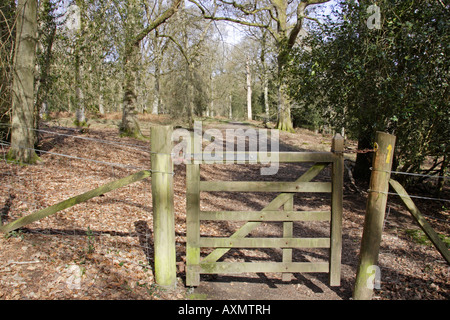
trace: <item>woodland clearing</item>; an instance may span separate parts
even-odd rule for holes
[[[202,276],[200,286],[188,289],[184,284],[185,236],[186,201],[185,196],[185,165],[176,165],[174,179],[178,284],[176,290],[165,290],[156,284],[153,277],[152,208],[150,178],[103,195],[34,223],[0,238],[0,300],[67,300],[71,299],[172,300],[194,299],[235,300],[350,300],[352,294],[364,221],[367,185],[358,185],[358,193],[346,174],[344,198],[342,266],[341,287],[329,287],[327,274],[294,274],[291,281],[283,282],[280,274],[251,274]],[[92,119],[90,128],[82,134],[62,117],[41,124],[39,155],[42,161],[36,165],[24,166],[9,164],[4,160],[7,148],[0,149],[0,211],[3,224],[111,181],[150,167],[149,142],[131,138],[119,137],[114,119]],[[450,296],[450,268],[437,251],[426,239],[397,196],[389,196],[387,212],[379,257],[381,281],[379,289],[375,289],[374,300],[448,300]],[[274,196],[268,194],[208,193],[202,196],[202,209],[223,208],[227,210],[244,210],[259,209]],[[297,128],[295,133],[280,132],[280,151],[329,151],[332,136]],[[261,180],[258,166],[234,165],[207,165],[201,174],[204,179],[216,179]],[[450,207],[447,202],[417,200],[416,204],[436,231],[449,238]],[[262,249],[253,251],[239,250],[232,251],[223,258],[232,261],[280,260],[280,251]],[[307,224],[295,224],[294,232],[300,236],[328,234],[329,225],[317,222]],[[295,207],[303,209],[317,209],[324,206],[324,199],[313,195],[305,194],[295,196]],[[280,163],[279,175],[267,178],[288,180],[297,178],[305,167]],[[243,124],[217,120],[206,120],[203,128],[220,128],[262,126],[257,122]],[[201,231],[212,235],[233,230],[238,226],[225,222],[203,225]],[[171,122],[168,118],[148,116],[141,120],[144,135],[148,135],[151,125]],[[276,237],[282,229],[279,223],[267,224],[254,232]],[[298,259],[314,259],[326,256],[326,251],[293,252]],[[450,190],[447,186],[440,198],[449,199]],[[355,142],[347,141],[347,148],[355,149]],[[355,154],[347,154],[349,165]]]

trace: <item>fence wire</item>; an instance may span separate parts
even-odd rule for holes
[[[23,228],[2,236],[2,258],[0,264],[0,298],[51,298],[114,297],[140,299],[152,299],[164,293],[155,286],[152,273],[153,264],[151,180],[146,179],[110,192],[30,224]],[[39,131],[41,138],[40,147],[32,148],[41,158],[42,162],[36,165],[22,166],[8,160],[7,155],[11,143],[0,140],[0,212],[3,225],[59,202],[132,174],[139,170],[150,170],[150,150],[139,145],[104,139],[92,132],[87,137],[58,132],[54,127]],[[14,244],[19,242],[25,250],[18,250]],[[21,281],[14,280],[14,274],[20,274]],[[56,136],[69,139],[55,141]],[[39,274],[39,278],[33,278],[33,274]]]
[[[153,284],[153,250],[151,184],[149,178],[136,183],[111,192],[48,217],[2,238],[2,258],[0,262],[0,298],[80,298],[110,297],[141,299],[155,298],[163,293]],[[42,164],[30,166],[21,166],[10,162],[6,157],[11,144],[0,140],[0,214],[2,225],[6,223],[97,187],[102,184],[122,178],[139,170],[148,170],[150,166],[150,154],[155,154],[142,145],[100,138],[93,131],[87,136],[82,136],[61,126],[37,130],[41,136],[41,145],[46,144],[52,147],[32,149],[41,155]],[[183,257],[185,230],[183,224],[185,203],[181,197],[177,197],[177,254]],[[416,196],[409,197],[449,202],[450,200]],[[56,137],[69,138],[63,141],[50,141]],[[33,273],[39,277],[33,278]]]

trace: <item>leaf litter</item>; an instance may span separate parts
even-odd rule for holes
[[[153,234],[151,182],[150,178],[103,195],[31,224],[0,239],[1,252],[0,269],[0,298],[5,300],[28,299],[160,299],[169,300],[189,298],[193,291],[184,286],[184,271],[186,230],[185,165],[177,165],[174,169],[175,224],[178,273],[178,284],[176,290],[166,290],[155,284],[153,272]],[[28,214],[150,166],[149,143],[135,139],[118,137],[115,129],[102,128],[92,129],[82,135],[66,128],[51,128],[56,132],[80,136],[93,139],[89,140],[43,133],[40,137],[42,163],[31,166],[16,166],[0,160],[0,212],[4,224]],[[282,282],[280,274],[228,276],[218,275],[204,276],[196,294],[213,299],[350,299],[354,283],[367,194],[356,193],[346,179],[344,194],[342,270],[342,285],[338,288],[328,288],[325,274],[294,275],[290,282]],[[449,300],[450,269],[434,247],[415,242],[405,230],[418,229],[407,212],[395,198],[389,198],[390,211],[386,219],[380,253],[381,287],[374,292],[374,299],[416,299]],[[202,180],[273,180],[292,181],[308,168],[303,165],[281,164],[278,176],[260,177],[258,165],[216,165],[202,165]],[[203,192],[201,196],[202,210],[260,210],[277,195],[272,193],[245,193]],[[317,150],[328,150],[331,137],[299,129],[296,133],[280,133],[282,145],[289,150],[305,150],[305,146]],[[281,261],[281,250],[258,249],[254,250],[236,249],[228,252],[222,259],[226,261]],[[323,195],[303,194],[295,195],[294,210],[328,210],[330,199]],[[420,208],[438,219],[429,221],[440,232],[449,235],[449,209],[435,204],[419,203]],[[329,235],[329,224],[321,222],[294,223],[294,237],[321,237]],[[230,236],[243,222],[202,222],[201,231],[204,236]],[[294,250],[293,261],[326,261],[328,254],[326,249]],[[282,223],[262,223],[250,236],[278,237],[282,235]],[[327,179],[330,171],[328,167],[318,179]],[[212,250],[206,248],[201,251],[203,256]],[[7,150],[1,149],[3,160]],[[55,154],[69,155],[64,157]]]

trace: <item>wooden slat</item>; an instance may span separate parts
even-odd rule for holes
[[[200,249],[198,244],[200,235],[199,213],[200,209],[200,195],[199,191],[200,171],[199,165],[193,164],[186,165],[186,199],[187,204],[186,225],[187,228],[186,233],[187,240],[186,245],[186,261],[188,265],[190,264],[194,265],[200,263]],[[199,284],[200,278],[199,274],[194,272],[186,272],[186,284],[189,286],[195,286]]]
[[[295,181],[300,182],[306,182],[311,180],[321,172],[324,168],[328,166],[328,163],[317,163],[310,168],[300,177]],[[262,211],[271,211],[279,209],[284,203],[290,199],[291,195],[290,193],[282,193],[269,203]],[[254,221],[252,222],[248,222],[233,234],[230,238],[243,238],[262,223],[258,221]],[[231,249],[228,248],[217,248],[211,253],[202,260],[205,262],[214,262],[221,258],[221,257]]]
[[[218,192],[222,191],[223,192],[318,192],[327,193],[331,192],[331,182],[275,182],[261,181],[257,182],[251,181],[200,181],[200,191]]]
[[[289,221],[287,222],[283,222],[283,238],[292,238],[293,236],[293,222]],[[282,262],[284,263],[288,263],[292,262],[292,256],[293,252],[292,248],[283,248],[282,251]],[[291,198],[291,199],[284,204],[284,210],[287,211],[291,211],[293,210],[294,202],[293,194],[292,193]],[[285,281],[290,281],[292,275],[289,273],[283,273],[282,276],[282,280]]]
[[[197,156],[193,162],[197,164],[210,164],[214,163],[223,164],[248,164],[278,162],[282,163],[299,162],[313,162],[330,163],[334,161],[336,155],[331,152],[280,152],[273,154],[270,152],[225,152],[212,155],[208,154],[201,154],[201,161],[200,158],[200,154],[193,154],[192,157]]]
[[[200,238],[199,243],[200,247],[232,248],[330,248],[330,238],[237,238],[224,238],[218,237],[216,238]]]
[[[6,233],[15,230],[33,222],[37,221],[78,204],[85,202],[93,198],[127,185],[141,180],[151,176],[151,171],[145,170],[106,184],[102,186],[58,203],[18,219],[4,226],[0,227],[0,232]]]
[[[425,233],[445,260],[450,264],[450,251],[445,244],[439,237],[430,224],[426,220],[407,193],[403,186],[395,180],[391,179],[389,181],[390,184],[401,198],[408,210],[412,215],[421,228]]]
[[[200,220],[211,220],[218,221],[216,220],[239,221],[330,221],[331,217],[331,211],[204,211],[200,213]]]
[[[332,178],[331,211],[330,235],[331,239],[330,256],[330,276],[329,278],[330,286],[339,286],[341,277],[341,263],[342,241],[342,225],[343,203],[344,158],[343,154],[344,146],[344,138],[338,134],[332,139],[332,148],[336,153],[336,158],[332,165]]]
[[[215,263],[202,263],[198,265],[187,266],[188,273],[191,269],[194,272],[199,272],[203,274],[213,274],[217,273],[224,274],[248,272],[260,273],[269,272],[274,272],[305,273],[312,272],[325,273],[329,271],[329,262],[291,262],[287,263],[275,262],[219,262]]]

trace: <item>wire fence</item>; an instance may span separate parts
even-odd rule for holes
[[[448,227],[450,220],[450,208],[448,204],[450,200],[442,197],[437,198],[424,195],[411,195],[402,188],[394,188],[391,182],[395,182],[396,176],[402,176],[411,177],[410,181],[418,181],[422,183],[430,179],[441,182],[438,196],[448,195],[448,189],[444,188],[444,184],[450,178],[447,176],[395,171],[376,170],[389,174],[391,179],[390,184],[394,192],[367,189],[369,193],[387,194],[386,210],[383,221],[382,232],[382,241],[380,247],[376,273],[376,289],[381,289],[385,292],[393,288],[393,292],[395,296],[395,290],[411,290],[410,281],[427,280],[442,277],[443,283],[447,283],[450,272],[448,265],[448,250],[450,246],[450,235]],[[420,297],[427,291],[422,289],[415,291],[414,296]],[[417,192],[420,188],[412,187],[411,192]],[[423,263],[425,267],[415,268],[419,263]],[[432,284],[433,288],[438,288],[436,284]],[[403,200],[398,203],[399,196]],[[427,282],[426,288],[430,288]]]
[[[408,176],[417,177],[421,177],[433,179],[438,179],[449,180],[450,178],[450,176],[431,175],[420,174],[416,173],[405,172],[395,171],[386,171],[378,170],[376,171],[380,171],[392,174],[404,175]],[[371,166],[370,170],[372,171],[374,170]]]
[[[68,298],[67,292],[74,297],[104,297],[156,298],[164,293],[154,285],[153,274],[152,196],[150,178],[100,196],[29,225],[2,239],[2,261],[0,265],[0,293],[14,298],[13,291],[21,292],[17,298],[53,298]],[[40,146],[32,149],[43,159],[40,164],[32,166],[21,166],[8,160],[7,155],[11,143],[0,139],[0,214],[2,225],[6,223],[107,183],[127,176],[138,170],[150,170],[150,157],[152,153],[147,143],[126,142],[115,134],[98,133],[92,130],[82,135],[74,129],[59,127],[50,127],[43,129],[33,129],[39,134]],[[177,255],[184,256],[185,226],[185,201],[182,195],[176,197],[177,217]],[[450,200],[413,195],[409,197],[428,201],[450,202]],[[450,177],[430,176],[392,171],[391,174],[408,174],[412,176],[446,179]],[[19,272],[24,268],[30,268],[32,274],[38,275],[39,281]],[[449,220],[425,215],[443,223]],[[393,217],[388,213],[386,219]],[[185,186],[178,184],[179,189]],[[17,251],[17,241],[20,245]],[[398,194],[388,193],[393,196]]]
[[[110,192],[47,217],[8,234],[2,240],[2,262],[0,266],[0,296],[14,298],[14,291],[20,292],[21,298],[50,298],[87,297],[114,296],[151,299],[163,294],[154,284],[152,269],[153,252],[151,179],[146,179]],[[93,131],[82,135],[66,128],[52,127],[38,130],[40,140],[39,147],[32,148],[42,159],[37,165],[22,166],[8,159],[7,155],[11,145],[6,141],[0,141],[0,212],[3,225],[42,209],[134,173],[139,170],[150,170],[150,150],[148,142],[140,144],[130,143],[114,134],[108,137]],[[40,279],[33,279],[29,272],[25,275],[19,272],[21,268],[34,268]],[[27,251],[18,250],[13,245],[19,241]],[[23,280],[13,280],[15,274]]]
[[[390,192],[385,192],[374,190],[370,190],[370,189],[366,192],[376,192],[389,195],[396,195],[402,197],[408,196],[411,198],[415,199],[428,200],[442,202],[450,202],[450,199],[447,199],[431,197],[424,196],[412,195],[399,194]],[[404,175],[408,176],[425,178],[446,180],[450,179],[450,177],[447,176],[431,175],[420,174],[407,172],[393,171],[382,171],[390,174],[399,175]],[[372,171],[375,169],[371,168],[369,169]],[[376,170],[379,171],[381,170]]]

